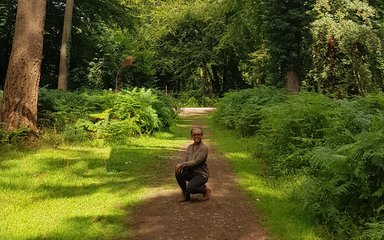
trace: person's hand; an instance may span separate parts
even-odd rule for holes
[[[180,174],[183,168],[182,164],[178,163],[179,164],[176,164],[175,168],[175,172],[176,174]]]

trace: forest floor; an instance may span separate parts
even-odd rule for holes
[[[179,203],[178,200],[181,196],[181,192],[174,178],[174,165],[182,160],[187,146],[181,146],[178,154],[171,158],[168,162],[169,173],[165,174],[163,179],[159,179],[166,187],[170,182],[174,182],[174,187],[154,188],[150,198],[134,209],[133,216],[130,216],[133,220],[131,228],[134,230],[134,240],[158,240],[201,239],[234,240],[264,240],[269,239],[266,232],[260,225],[260,217],[254,209],[249,198],[241,190],[237,183],[237,179],[230,166],[222,155],[216,150],[213,142],[209,139],[212,134],[208,126],[203,125],[204,119],[212,109],[206,108],[191,108],[185,109],[181,112],[181,118],[189,127],[198,126],[204,128],[204,142],[209,146],[209,156],[207,161],[210,172],[210,176],[207,186],[212,189],[211,198],[207,201],[199,201],[200,195],[192,195],[193,200],[188,202]]]

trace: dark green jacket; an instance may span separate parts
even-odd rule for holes
[[[201,174],[206,177],[208,178],[209,177],[209,173],[206,161],[207,161],[208,153],[208,147],[201,141],[199,145],[195,147],[195,150],[193,144],[189,145],[186,151],[185,162],[182,163],[183,167],[187,168],[193,175]]]

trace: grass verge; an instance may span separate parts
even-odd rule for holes
[[[211,139],[216,145],[219,152],[224,155],[229,162],[238,177],[238,183],[243,191],[250,196],[253,205],[262,216],[264,226],[272,237],[281,240],[320,240],[327,239],[324,235],[323,231],[311,220],[309,215],[305,212],[297,195],[306,176],[295,176],[288,178],[280,179],[276,179],[266,176],[261,158],[255,157],[252,150],[257,147],[257,138],[240,138],[235,135],[233,131],[223,129],[215,125],[212,119],[207,119],[206,124],[210,126],[212,133]]]
[[[7,147],[1,150],[0,163],[0,239],[26,239],[30,240],[39,239],[125,239],[133,235],[129,227],[131,209],[148,196],[153,188],[162,187],[163,182],[158,178],[164,178],[169,171],[166,167],[171,155],[176,154],[180,146],[188,142],[189,124],[181,122],[168,133],[162,133],[130,140],[125,144],[107,144],[94,147],[86,144],[76,145],[43,146],[33,150]]]

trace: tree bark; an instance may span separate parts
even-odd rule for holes
[[[15,30],[10,59],[7,72],[4,89],[3,105],[1,114],[2,126],[5,129],[10,131],[20,128],[26,128],[35,133],[37,132],[37,110],[38,90],[41,72],[41,68],[43,47],[43,40],[44,26],[46,10],[46,0],[19,0],[16,17]]]
[[[294,70],[290,70],[286,75],[286,90],[289,92],[299,92],[300,88],[299,83],[299,78],[297,74]]]
[[[70,40],[72,24],[73,8],[74,4],[74,0],[66,0],[66,4],[64,17],[64,21],[62,37],[62,41],[60,51],[60,61],[59,72],[58,85],[58,89],[65,91],[68,89],[68,74],[69,58]]]

